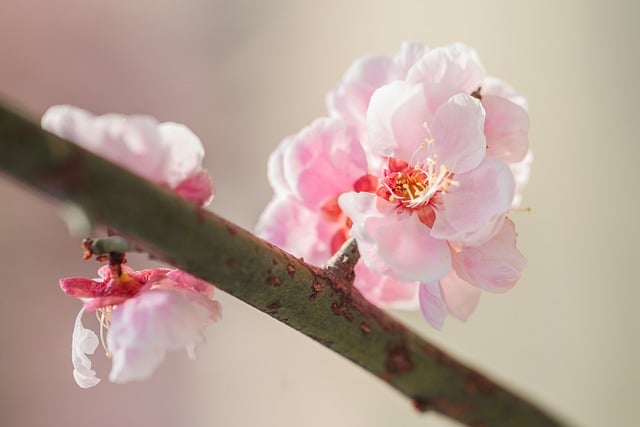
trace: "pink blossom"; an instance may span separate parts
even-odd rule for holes
[[[460,43],[430,50],[416,43],[405,43],[396,58],[368,57],[352,65],[337,89],[326,99],[332,119],[320,119],[298,134],[288,138],[276,149],[269,162],[269,179],[276,194],[261,216],[256,230],[262,237],[315,264],[323,264],[350,235],[357,239],[362,259],[356,267],[356,287],[372,302],[385,307],[415,307],[419,303],[426,320],[436,328],[441,328],[447,313],[465,321],[476,307],[482,290],[501,293],[516,283],[526,262],[516,247],[515,228],[506,215],[509,209],[518,205],[529,168],[527,102],[503,81],[487,75],[474,50]]]
[[[369,152],[387,159],[387,165],[378,171],[379,185],[375,193],[345,193],[338,198],[340,207],[353,223],[351,234],[356,237],[364,262],[370,269],[401,281],[415,281],[420,283],[419,300],[426,319],[435,327],[441,327],[447,310],[460,318],[466,318],[477,302],[478,292],[467,292],[470,285],[492,291],[511,287],[519,277],[525,262],[515,247],[515,237],[499,239],[510,222],[505,222],[505,215],[513,202],[515,184],[511,170],[502,160],[487,155],[484,120],[485,112],[479,100],[464,93],[451,93],[451,88],[437,84],[411,83],[397,81],[378,89],[372,97],[367,112],[368,138],[362,143]],[[459,260],[465,258],[467,269],[462,269]],[[485,261],[494,257],[495,262],[478,262],[483,257]],[[458,301],[463,292],[468,296]]]
[[[368,56],[356,61],[349,69],[336,89],[327,96],[327,106],[332,115],[340,117],[358,130],[362,141],[367,139],[367,112],[371,98],[375,91],[386,84],[399,80],[414,84],[438,85],[450,93],[466,93],[479,99],[486,113],[484,128],[488,156],[497,157],[510,165],[522,162],[528,150],[528,136],[529,122],[526,100],[521,96],[507,83],[493,76],[488,76],[475,50],[461,43],[454,43],[441,47],[429,49],[419,43],[405,42],[401,47],[400,52],[393,58],[382,56]],[[526,182],[521,182],[520,190]],[[518,190],[516,197],[521,197]],[[520,170],[526,164],[522,163]]]
[[[339,249],[349,236],[350,220],[342,211],[337,201],[341,194],[351,191],[374,191],[377,185],[367,173],[367,161],[363,150],[353,129],[346,126],[342,120],[335,118],[326,118],[317,120],[297,134],[285,139],[269,158],[268,176],[275,193],[274,197],[262,214],[256,227],[256,234],[313,264],[322,265]],[[360,261],[356,267],[355,286],[370,300],[381,306],[404,308],[417,308],[417,283],[399,283],[391,278],[382,276],[369,269]]]
[[[130,171],[164,187],[171,189],[181,196],[202,206],[206,205],[212,200],[214,192],[213,183],[202,165],[204,149],[200,140],[190,129],[181,124],[171,122],[159,123],[152,117],[136,115],[128,116],[113,114],[96,116],[84,110],[68,105],[59,105],[49,108],[42,118],[42,127],[59,136],[70,140],[86,149],[111,161]]]
[[[85,302],[76,319],[72,341],[72,358],[74,378],[80,387],[87,388],[94,386],[100,381],[93,370],[87,354],[93,354],[101,341],[108,355],[114,361],[109,378],[112,382],[124,382],[148,378],[165,357],[166,351],[184,348],[191,359],[195,357],[195,345],[204,342],[202,331],[207,325],[221,319],[221,307],[218,301],[213,300],[213,286],[180,270],[156,269],[135,271],[124,265],[118,274],[118,267],[104,266],[99,271],[100,279],[74,277],[61,279],[60,284],[64,292]],[[85,311],[97,311],[100,327],[100,340],[94,331],[86,329],[82,323],[82,316]],[[107,329],[106,341],[103,335]]]

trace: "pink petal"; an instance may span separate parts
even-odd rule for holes
[[[189,290],[203,295],[211,299],[213,298],[215,287],[207,282],[181,270],[171,270],[166,277],[174,282],[172,286],[177,289]]]
[[[395,207],[390,203],[370,193],[359,193],[352,192],[343,194],[338,198],[339,205],[343,211],[352,221],[351,234],[357,241],[361,258],[367,267],[378,274],[387,275],[394,274],[393,270],[382,257],[378,248],[375,236],[377,230],[380,226],[390,222],[395,221]]]
[[[434,282],[445,276],[451,268],[451,263],[449,249],[445,241],[432,238],[427,227],[422,224],[415,216],[409,216],[403,219],[387,223],[379,227],[374,234],[380,256],[393,269],[395,278],[402,281]]]
[[[418,307],[418,299],[417,295],[418,287],[418,282],[399,282],[386,275],[379,275],[370,269],[361,261],[355,266],[355,278],[354,285],[369,301],[378,306],[385,308],[408,309],[414,309]]]
[[[437,162],[444,165],[457,174],[466,172],[476,167],[481,162],[485,155],[486,141],[484,133],[485,113],[480,102],[476,99],[466,94],[457,94],[439,107],[434,116],[433,120],[429,124],[434,141],[427,146],[427,152],[430,157],[437,153]]]
[[[165,357],[165,351],[191,347],[204,341],[202,330],[210,323],[219,319],[221,314],[219,303],[198,293],[180,290],[154,289],[128,300],[112,312],[111,324],[107,337],[107,345],[112,355],[113,364],[109,380],[120,383],[148,378]]]
[[[505,214],[513,199],[514,191],[513,177],[509,168],[502,162],[494,158],[486,158],[483,162],[476,168],[464,174],[456,175],[455,179],[460,185],[456,188],[450,188],[449,192],[442,197],[442,209],[438,209],[435,222],[432,229],[432,236],[456,242],[465,243],[478,237],[473,235],[494,223]]]
[[[424,124],[430,120],[430,114],[427,108],[422,85],[412,85],[402,81],[396,81],[380,88],[373,94],[367,113],[368,139],[362,142],[365,148],[381,156],[390,156],[409,161],[421,145],[427,140],[428,134]]]
[[[96,372],[92,369],[92,363],[86,354],[93,355],[98,346],[99,342],[97,335],[92,331],[85,328],[81,319],[85,310],[83,307],[78,314],[75,321],[72,337],[72,364],[74,368],[73,375],[76,382],[81,388],[89,388],[96,385],[101,381],[96,376]]]
[[[528,104],[526,99],[522,96],[518,94],[514,88],[504,81],[498,78],[491,76],[487,76],[481,86],[481,95],[488,95],[497,96],[508,100],[521,107],[525,110],[528,110]]]
[[[366,112],[372,95],[375,90],[387,83],[401,77],[400,71],[391,59],[381,56],[370,56],[355,61],[345,74],[338,88],[327,95],[327,108],[332,115],[339,116],[351,125],[356,127],[364,135]]]
[[[516,247],[516,240],[515,225],[511,220],[507,219],[499,233],[492,239],[480,247],[465,247],[460,252],[453,255],[453,266],[460,278],[487,291],[499,293],[509,290],[519,280],[522,271],[527,264],[526,260]]]
[[[285,174],[292,188],[307,206],[313,209],[317,209],[328,200],[343,192],[351,190],[355,181],[367,172],[367,163],[364,151],[354,134],[341,120],[334,119],[318,119],[298,134],[296,140],[285,154],[284,160]]]
[[[84,305],[84,309],[89,312],[93,312],[98,309],[114,305],[118,305],[126,301],[131,296],[116,295],[118,296],[113,296],[95,297],[88,301]]]
[[[86,129],[92,122],[94,115],[87,111],[70,105],[56,105],[51,107],[46,111],[41,120],[41,126],[46,130],[59,136],[73,141],[82,146],[86,149],[95,152],[96,147],[100,141],[93,139],[85,140],[82,136],[91,130]]]
[[[213,188],[200,174],[203,170],[202,165],[204,150],[198,137],[184,125],[169,122],[160,124],[152,117],[145,116],[109,114],[97,116],[72,106],[64,105],[51,107],[42,118],[42,126],[47,129],[122,167],[155,183],[167,186],[173,189],[182,183],[181,193],[199,202],[204,202],[210,198]]]
[[[168,184],[170,188],[174,188],[184,181],[201,172],[204,155],[204,149],[199,138],[185,125],[172,122],[166,122],[158,125],[158,129],[159,135],[162,141],[162,145],[167,147],[168,153],[164,167],[163,176],[163,181]]]
[[[447,46],[436,48],[428,51],[407,73],[407,81],[411,83],[440,83],[457,88],[462,92],[471,93],[480,87],[485,78],[485,70],[481,63],[475,50],[468,46],[460,43],[454,43]]]
[[[515,194],[511,208],[518,208],[521,204],[523,191],[529,180],[530,169],[533,159],[533,155],[530,149],[522,161],[514,164],[509,165],[514,176],[515,182]]]
[[[296,141],[297,136],[293,135],[284,139],[271,154],[268,160],[267,171],[268,180],[276,194],[289,194],[293,191],[285,175],[285,165],[284,160],[285,154]]]
[[[319,210],[314,211],[306,208],[296,197],[291,196],[276,196],[267,206],[261,215],[255,228],[256,234],[262,238],[315,265],[323,265],[332,254],[330,248],[331,237],[339,230],[339,224],[323,221]]]
[[[95,140],[100,142],[96,148],[95,153],[119,165],[124,168],[158,184],[165,182],[165,165],[170,154],[169,147],[158,131],[158,124],[156,120],[147,116],[125,116],[114,114],[108,114],[94,118],[90,132],[82,135],[81,141]]]
[[[401,44],[400,52],[394,56],[394,63],[396,63],[402,72],[402,73],[406,75],[410,68],[420,60],[428,50],[426,46],[420,43],[408,41],[406,41]]]
[[[106,286],[105,283],[82,277],[71,277],[67,278],[63,278],[58,281],[61,288],[66,294],[76,298],[93,298],[97,296],[103,295]]]
[[[422,313],[426,321],[433,327],[438,330],[442,330],[447,313],[447,309],[438,284],[437,282],[435,283],[424,283],[419,285],[419,300]]]
[[[206,206],[213,200],[215,191],[213,181],[206,171],[203,170],[182,181],[173,189],[177,194],[183,198],[191,201],[199,206]]]
[[[460,320],[466,321],[478,305],[481,293],[480,289],[471,285],[458,277],[455,270],[451,270],[449,274],[440,280],[440,288],[449,313]]]
[[[508,163],[518,162],[523,160],[528,150],[529,140],[528,142],[529,120],[528,113],[521,107],[503,98],[486,94],[482,99],[482,104],[486,111],[485,132],[487,140],[487,155],[499,158]]]

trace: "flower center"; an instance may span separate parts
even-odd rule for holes
[[[399,214],[405,210],[416,211],[421,221],[431,228],[435,217],[433,208],[440,194],[444,193],[452,186],[458,186],[458,182],[454,180],[454,173],[449,170],[446,165],[437,163],[437,155],[434,155],[422,163],[417,163],[412,166],[407,162],[393,157],[388,158],[388,165],[376,191],[376,195],[396,205]]]

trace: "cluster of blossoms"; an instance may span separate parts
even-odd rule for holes
[[[474,49],[459,43],[433,49],[414,43],[405,43],[394,58],[375,56],[356,61],[327,100],[330,117],[318,119],[302,131],[284,140],[269,159],[268,175],[275,194],[259,220],[256,232],[266,239],[315,264],[324,264],[350,235],[356,238],[362,258],[355,268],[355,286],[373,303],[388,307],[420,307],[426,320],[435,328],[441,328],[447,313],[465,321],[478,304],[481,291],[504,292],[516,284],[527,261],[517,249],[515,227],[505,214],[520,203],[522,189],[527,180],[531,156],[528,147],[528,115],[525,101],[507,83],[487,75]]]
[[[77,316],[72,338],[72,351],[73,375],[78,385],[84,388],[95,386],[99,381],[87,355],[94,353],[100,342],[113,363],[109,379],[115,383],[148,378],[164,358],[166,351],[184,348],[191,359],[195,357],[195,345],[204,342],[203,330],[207,325],[220,319],[222,310],[219,302],[213,299],[215,287],[180,270],[156,269],[136,271],[119,262],[111,262],[98,270],[100,279],[76,277],[60,279],[61,289],[69,295],[80,299],[85,303]],[[201,207],[213,200],[214,190],[212,182],[202,164],[204,149],[198,137],[184,125],[173,123],[158,123],[155,119],[145,116],[124,116],[112,114],[97,117],[86,111],[67,105],[51,107],[42,118],[43,128],[69,140],[147,179],[173,191]],[[86,311],[95,312],[99,322],[99,335],[83,326],[82,317]]]

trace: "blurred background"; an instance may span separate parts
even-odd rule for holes
[[[529,100],[535,162],[524,202],[533,212],[513,214],[520,235],[519,246],[530,261],[522,280],[512,291],[502,295],[484,294],[477,311],[466,325],[450,318],[441,333],[431,330],[417,313],[397,313],[432,341],[580,426],[634,426],[640,424],[638,322],[637,318],[639,249],[638,194],[640,148],[637,135],[640,63],[640,3],[633,1],[502,2],[428,1],[334,1],[110,0],[35,1],[1,0],[0,5],[0,92],[37,118],[52,104],[69,103],[97,112],[143,113],[189,125],[202,139],[207,149],[206,164],[218,186],[212,210],[249,229],[272,195],[266,179],[266,158],[282,138],[297,131],[325,112],[324,95],[335,86],[352,61],[365,53],[395,54],[403,40],[412,39],[433,47],[456,40],[475,46],[489,73],[506,79]],[[0,176],[0,342],[0,426],[141,426],[455,426],[437,415],[420,415],[391,388],[305,337],[219,291],[225,310],[225,320],[207,330],[208,345],[199,348],[199,361],[190,362],[183,353],[171,355],[150,381],[122,386],[103,382],[91,390],[78,389],[71,375],[70,338],[79,302],[62,294],[56,283],[61,276],[96,275],[97,262],[81,260],[80,241],[69,236],[56,204]],[[110,364],[99,349],[92,359],[100,377],[107,378]],[[140,269],[151,264],[142,257],[132,257],[130,264]]]

